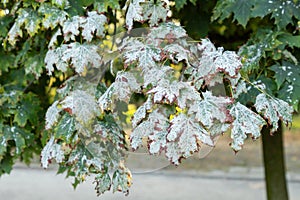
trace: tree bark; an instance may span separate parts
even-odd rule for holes
[[[282,126],[281,122],[278,129],[272,136],[270,133],[270,127],[263,127],[262,132],[262,136],[263,156],[264,160],[265,178],[267,197],[268,200],[288,200],[288,196],[287,185],[285,174],[285,161],[284,157],[283,138],[283,133]]]

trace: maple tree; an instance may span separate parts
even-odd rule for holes
[[[101,194],[110,189],[127,193],[131,184],[131,173],[125,164],[125,149],[129,148],[138,149],[146,139],[150,154],[159,154],[164,152],[168,160],[176,165],[196,152],[204,145],[214,146],[216,137],[230,130],[232,140],[231,147],[236,151],[240,151],[249,133],[254,139],[260,137],[263,126],[268,125],[271,133],[276,132],[281,121],[288,125],[292,122],[292,113],[299,110],[299,71],[297,53],[300,41],[297,22],[300,17],[299,2],[278,0],[268,1],[225,0],[217,2],[213,9],[211,20],[220,23],[230,17],[245,28],[255,20],[260,19],[262,24],[271,21],[270,26],[258,27],[237,52],[218,47],[208,39],[202,39],[197,42],[191,40],[186,30],[175,21],[176,13],[184,12],[186,4],[201,4],[207,1],[165,0],[145,0],[111,1],[91,0],[11,1],[1,0],[1,24],[0,39],[3,44],[0,53],[3,58],[0,62],[0,103],[1,107],[0,122],[1,137],[0,158],[0,173],[9,173],[16,158],[29,163],[33,154],[41,152],[42,167],[47,168],[50,160],[55,160],[59,165],[59,172],[74,177],[74,186],[84,181],[89,174],[96,174],[95,180],[97,193]],[[138,107],[131,120],[132,132],[129,137],[129,143],[125,133],[120,105],[132,103],[138,94],[139,100]],[[213,88],[218,85],[225,85],[226,95],[217,94]],[[148,27],[143,29],[134,29],[139,26]]]

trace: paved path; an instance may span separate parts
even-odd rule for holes
[[[100,199],[111,200],[182,200],[188,199],[192,200],[196,199],[207,200],[233,200],[237,199],[250,200],[265,200],[265,189],[264,182],[262,178],[263,174],[261,169],[256,169],[234,168],[227,172],[218,171],[212,172],[202,172],[168,171],[160,171],[152,173],[142,174],[134,174],[134,183],[131,188],[129,196],[125,197],[124,195],[107,193],[97,198],[90,181],[81,185],[74,191],[70,183],[70,180],[66,180],[63,175],[55,175],[55,170],[42,170],[39,168],[30,168],[18,167],[12,171],[11,175],[4,175],[0,180],[0,200],[93,200]],[[290,200],[298,200],[300,195],[300,178],[299,174],[289,174],[289,184]]]

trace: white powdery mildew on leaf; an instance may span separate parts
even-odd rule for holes
[[[60,7],[61,8],[63,8],[69,6],[69,1],[67,0],[52,0],[51,2],[56,5]]]
[[[133,21],[143,21],[143,15],[142,17],[143,11],[143,7],[142,9],[141,3],[143,3],[146,1],[144,0],[129,0],[125,3],[128,5],[129,3],[128,10],[126,5],[124,8],[126,10],[127,8],[126,19],[125,21],[127,28],[128,26],[128,30],[131,30],[133,26]]]
[[[162,103],[160,102],[172,103],[179,97],[180,93],[180,89],[184,88],[186,83],[182,82],[173,81],[171,84],[170,81],[166,79],[162,79],[158,82],[157,86],[149,91],[148,90],[148,94],[154,94],[153,100],[154,98],[154,103]]]
[[[222,123],[224,123],[230,119],[229,112],[226,107],[233,102],[230,98],[213,96],[211,92],[209,91],[203,93],[203,100],[197,101],[196,100],[189,109],[188,114],[192,116],[194,112],[195,114],[195,119],[199,121],[204,125],[208,127],[210,127],[214,124],[215,120],[215,119],[221,122]]]
[[[163,66],[159,67],[154,67],[148,70],[145,70],[145,71],[143,75],[144,79],[144,83],[143,87],[146,88],[150,84],[154,87],[156,86],[161,79],[163,79],[168,76],[168,75],[173,69],[171,67],[167,66]]]
[[[17,38],[18,37],[20,36],[21,38],[23,35],[23,33],[21,29],[22,24],[20,24],[17,20],[9,31],[7,37],[8,42],[12,45],[14,46],[16,44]]]
[[[148,36],[153,40],[162,39],[166,39],[166,38],[170,39],[179,40],[184,37],[187,37],[187,34],[184,28],[180,26],[178,26],[171,22],[167,22],[169,23],[163,23],[161,24],[157,27],[153,27],[151,30],[151,31]]]
[[[78,36],[80,32],[79,30],[81,22],[84,19],[78,16],[73,16],[73,17],[64,22],[63,26],[63,30],[64,38],[66,41],[70,41],[71,40],[75,41],[75,36]]]
[[[155,4],[153,1],[147,2],[142,5],[143,9],[143,17],[145,21],[149,20],[149,25],[152,26],[159,25],[157,24],[161,21],[165,21],[166,20],[168,11],[169,11],[168,4],[167,4],[162,1],[158,0]]]
[[[169,53],[169,56],[172,61],[176,63],[185,60],[187,63],[189,59],[189,51],[185,49],[185,48],[180,45],[175,43],[176,44],[170,44],[166,46],[165,46],[163,50]]]
[[[207,39],[201,41],[201,43],[198,47],[199,51],[202,52],[202,56],[199,68],[204,69],[208,67],[209,67],[210,70],[205,73],[202,75],[213,74],[217,72],[223,72],[228,74],[229,76],[234,77],[236,76],[238,72],[242,65],[242,64],[239,57],[235,52],[231,51],[226,51],[221,47],[217,49],[216,50],[215,46]]]
[[[161,50],[157,48],[150,44],[145,44],[145,43],[134,38],[128,38],[130,39],[125,39],[122,47],[124,51],[125,64],[130,64],[130,63],[138,61],[138,67],[139,67],[144,70],[146,69],[146,70],[155,66],[157,66],[156,65],[155,61],[159,61],[161,57],[160,52],[161,54]]]
[[[84,124],[86,124],[100,113],[99,108],[94,97],[86,92],[81,90],[75,90],[70,93],[61,103],[63,109],[70,109],[73,115],[77,118],[75,119]]]
[[[82,34],[83,38],[89,42],[93,39],[93,34],[97,33],[96,34],[96,36],[103,37],[106,35],[104,33],[105,29],[104,25],[107,21],[107,20],[106,16],[102,14],[99,14],[95,11],[91,11],[93,12],[88,12],[88,17],[81,21],[80,27],[84,30],[82,30]]]
[[[233,127],[231,131],[231,137],[233,141],[232,142],[231,146],[235,151],[239,151],[243,147],[241,147],[244,143],[244,141],[247,137],[246,133],[247,134],[252,134],[253,138],[255,139],[259,137],[260,135],[260,131],[262,128],[266,123],[263,118],[262,118],[257,114],[238,102],[231,108],[230,113],[234,119],[234,120],[232,124]]]
[[[48,74],[48,75],[52,75],[52,73],[54,70],[54,65],[55,65],[57,69],[63,72],[64,72],[67,70],[68,64],[67,62],[62,59],[62,58],[64,54],[67,49],[67,45],[63,45],[55,49],[51,49],[47,51],[44,62],[45,62],[46,67]]]
[[[43,15],[44,15],[44,19],[42,20],[42,24],[46,29],[50,28],[53,29],[58,25],[63,25],[63,24],[66,19],[68,15],[68,13],[62,10],[52,6],[49,4],[42,4],[39,9],[38,12]]]
[[[60,115],[59,114],[62,109],[58,108],[58,106],[57,106],[59,102],[60,101],[55,101],[48,109],[46,113],[45,119],[46,117],[46,127],[45,125],[46,130],[51,129],[51,128],[57,121]]]
[[[62,33],[61,29],[58,29],[53,35],[51,38],[50,43],[49,41],[48,48],[50,49],[54,48],[54,47],[57,43],[57,37],[62,35]]]
[[[64,153],[61,148],[61,145],[55,143],[54,138],[55,137],[51,137],[47,144],[46,145],[43,149],[41,153],[41,163],[43,168],[47,168],[50,160],[54,158],[55,159],[57,163],[61,163],[63,161],[64,157]]]
[[[229,76],[234,77],[237,75],[238,71],[242,66],[242,64],[239,57],[235,52],[231,51],[227,51],[223,52],[223,48],[218,48],[218,51],[219,55],[215,60],[215,64],[217,68],[218,69],[223,71],[229,75]]]
[[[195,121],[191,118],[186,115],[182,113],[175,117],[171,120],[171,124],[167,138],[169,142],[175,142],[178,146],[177,145],[178,150],[176,151],[180,153],[181,154],[175,157],[186,157],[184,158],[191,156],[192,153],[198,150],[200,142],[206,144],[210,146],[214,146],[214,142],[209,134],[199,123]],[[174,158],[170,157],[168,157],[172,162],[177,163],[177,162],[178,161],[174,162]],[[167,152],[171,152],[168,150],[167,148]]]
[[[152,101],[150,96],[149,96],[146,102],[136,110],[133,116],[133,118],[131,122],[132,122],[132,126],[135,128],[138,124],[139,122],[143,120],[146,116],[147,111],[151,109],[152,107]]]
[[[67,48],[65,51],[62,56],[62,59],[66,62],[67,62],[71,61],[71,65],[74,67],[76,72],[80,74],[80,73],[84,72],[85,68],[89,66],[91,66],[97,68],[101,66],[101,58],[97,51],[98,49],[99,48],[95,45],[89,44],[83,43],[85,44],[81,44],[77,42],[75,42],[68,45],[67,44]]]
[[[291,123],[292,122],[292,118],[293,108],[286,102],[282,100],[272,97],[267,97],[264,93],[257,95],[255,105],[257,112],[262,113],[265,118],[269,120],[268,121],[272,126],[271,132],[275,132],[278,128],[278,122],[280,119],[286,123],[287,124]]]
[[[151,149],[154,151],[149,153],[158,153],[156,150],[158,149],[157,145],[159,145],[155,143],[164,144],[163,140],[166,140],[166,138],[162,138],[158,136],[161,132],[165,132],[167,131],[168,123],[168,119],[165,117],[166,116],[157,110],[154,110],[154,111],[150,113],[147,119],[143,121],[134,128],[130,136],[131,144],[132,149],[137,149],[142,143],[142,139],[146,137],[152,138],[152,142],[150,142],[150,146],[152,145]],[[152,135],[151,137],[149,136]]]

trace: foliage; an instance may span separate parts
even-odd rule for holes
[[[255,139],[259,137],[261,128],[268,123],[275,132],[279,120],[291,124],[293,111],[298,110],[299,98],[299,68],[296,53],[300,46],[296,21],[300,18],[298,2],[273,0],[269,2],[237,0],[218,1],[213,13],[212,20],[224,20],[233,14],[233,19],[245,27],[260,16],[262,22],[274,20],[274,25],[258,28],[236,53],[214,45],[209,39],[203,39],[198,42],[191,40],[183,27],[179,26],[170,19],[171,10],[179,11],[189,2],[184,0],[176,0],[172,3],[166,0],[130,0],[123,2],[116,1],[88,0],[41,1],[28,0],[24,1],[2,1],[0,41],[4,44],[1,48],[0,83],[0,143],[0,174],[10,172],[13,162],[19,158],[28,163],[34,152],[41,152],[41,164],[46,169],[50,161],[54,160],[60,165],[59,172],[74,177],[74,188],[91,174],[96,174],[95,181],[97,194],[101,194],[110,189],[127,193],[132,182],[131,171],[125,166],[126,148],[138,149],[146,140],[150,154],[159,154],[165,152],[166,158],[176,165],[196,152],[204,145],[215,146],[214,138],[231,129],[232,147],[235,151],[241,150],[248,133]],[[131,120],[132,130],[128,142],[124,129],[121,105],[133,102],[138,107]],[[124,24],[127,28],[128,33],[108,37],[111,32],[110,26],[115,34]],[[226,94],[216,93],[214,87],[225,86]],[[139,23],[149,27],[136,33],[134,29]],[[134,96],[139,96],[139,102],[134,102]]]

